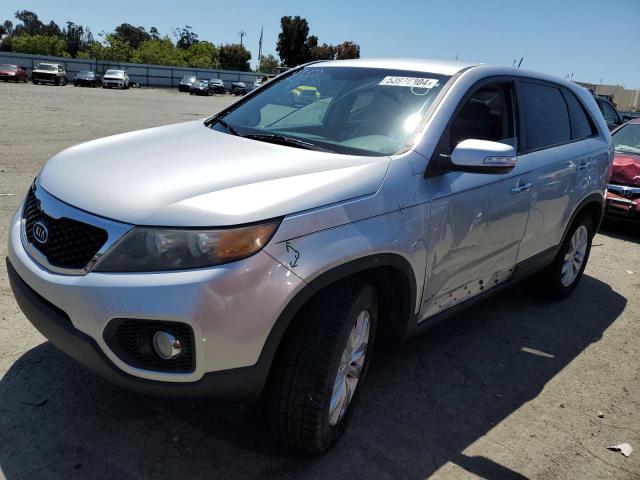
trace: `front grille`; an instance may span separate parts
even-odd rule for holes
[[[187,324],[177,322],[128,319],[114,319],[106,327],[104,333],[105,342],[120,359],[131,366],[138,368],[163,372],[180,373],[192,372],[195,368],[193,348],[194,344],[193,331]],[[167,331],[181,340],[183,350],[181,355],[174,359],[166,360],[159,357],[154,351],[152,341],[154,333],[160,330]]]
[[[52,266],[68,269],[82,269],[87,265],[108,239],[108,234],[104,229],[75,220],[67,218],[54,219],[46,214],[42,209],[32,187],[28,193],[23,212],[23,217],[25,221],[25,235],[29,244],[43,254]],[[37,222],[43,224],[48,232],[46,241],[42,244],[34,238],[34,226]]]
[[[623,185],[609,184],[608,189],[609,191],[625,198],[634,200],[640,198],[640,186],[634,185]]]

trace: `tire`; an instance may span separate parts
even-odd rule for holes
[[[61,84],[60,77],[56,77],[54,83],[56,86],[60,86]]]
[[[550,266],[541,272],[537,279],[547,296],[556,300],[560,300],[569,296],[578,285],[582,277],[588,261],[595,229],[592,217],[585,213],[578,216],[569,229],[556,257]]]
[[[278,352],[267,390],[266,405],[270,426],[277,437],[291,446],[313,454],[318,454],[328,449],[343,432],[367,372],[372,354],[377,322],[377,308],[376,293],[373,287],[359,283],[337,285],[322,293],[303,308],[283,340],[282,351]],[[351,335],[355,334],[357,325],[368,326],[367,340],[356,350],[349,353]],[[345,409],[331,408],[332,398],[347,398]],[[361,350],[363,354],[356,363],[343,363],[343,355],[352,361]],[[346,385],[351,385],[351,396],[340,397],[339,392],[350,392]],[[356,377],[344,373],[358,370],[358,364],[360,374]],[[334,394],[334,384],[345,387]],[[344,381],[338,383],[339,375]]]

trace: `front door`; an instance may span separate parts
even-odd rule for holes
[[[515,168],[508,173],[496,174],[457,172],[429,175],[427,180],[432,198],[431,218],[428,236],[429,257],[420,320],[424,320],[509,279],[513,271],[529,214],[533,181],[532,166],[518,160]],[[461,103],[437,148],[434,157],[448,155],[459,142],[466,139],[490,140],[510,144],[519,149],[518,120],[514,82],[506,80],[489,81],[474,87]]]

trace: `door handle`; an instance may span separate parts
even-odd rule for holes
[[[533,183],[529,182],[528,183],[520,184],[520,183],[512,188],[511,190],[512,194],[516,194],[520,193],[525,192],[531,189],[533,185]]]
[[[577,165],[577,170],[579,171],[583,171],[587,169],[588,165],[588,163],[583,161]]]

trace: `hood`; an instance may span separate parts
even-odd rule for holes
[[[632,186],[640,186],[640,155],[621,153],[615,152],[612,168],[611,183]]]
[[[17,75],[17,70],[8,69],[2,68],[0,68],[0,73],[4,74],[11,73],[16,73]]]
[[[390,161],[388,157],[365,157],[319,152],[261,142],[211,130],[199,120],[122,134],[88,142],[65,150],[48,161],[38,176],[40,186],[57,198],[80,209],[118,221],[139,225],[185,226],[227,226],[264,220],[375,193],[381,184]]]

